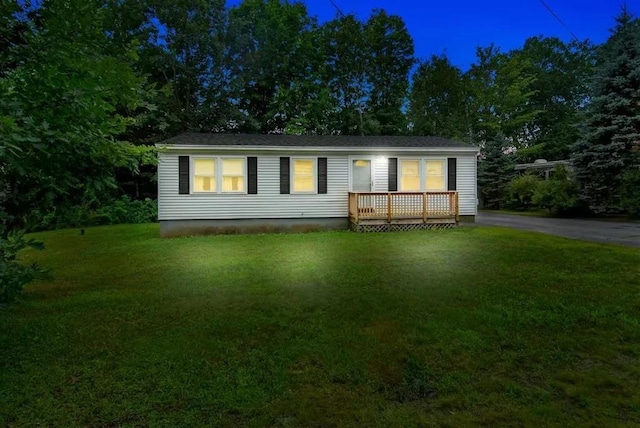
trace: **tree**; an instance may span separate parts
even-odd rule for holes
[[[368,58],[367,65],[367,81],[372,86],[367,106],[373,120],[378,125],[370,131],[374,134],[387,135],[396,135],[405,133],[407,124],[402,109],[407,97],[407,92],[409,85],[409,72],[415,61],[413,56],[414,52],[413,41],[401,17],[387,14],[384,10],[374,10],[373,14],[366,23],[364,28]]]
[[[592,72],[593,61],[592,46],[587,42],[574,41],[566,43],[555,37],[532,37],[526,40],[523,47],[514,51],[514,55],[518,55],[526,59],[527,68],[526,73],[534,77],[531,87],[534,91],[529,99],[530,106],[539,113],[528,123],[527,134],[531,136],[528,146],[518,151],[518,156],[521,161],[533,161],[536,157],[555,160],[569,158],[570,148],[579,138],[579,114],[588,97],[587,82]]]
[[[462,71],[457,67],[451,64],[446,56],[437,56],[433,55],[430,60],[422,62],[413,76],[409,99],[409,109],[408,116],[411,123],[413,133],[417,135],[432,135],[464,140],[468,131],[467,113],[468,89]]]
[[[484,208],[500,209],[507,194],[508,187],[510,182],[515,175],[513,155],[505,153],[508,148],[510,143],[503,138],[499,138],[486,142],[481,152],[481,159],[479,160],[478,181],[478,185],[483,201]]]
[[[495,139],[500,135],[504,136],[512,147],[518,149],[529,145],[533,137],[529,131],[531,123],[540,112],[531,103],[531,99],[535,92],[533,85],[536,79],[531,73],[527,71],[530,67],[528,60],[520,55],[502,53],[493,45],[486,48],[477,48],[478,63],[472,65],[466,75],[468,79],[470,92],[469,107],[470,138],[473,143],[478,144]]]
[[[327,84],[336,111],[334,128],[344,135],[359,135],[364,133],[363,117],[369,92],[366,73],[368,53],[364,33],[364,24],[352,15],[346,15],[326,23],[322,26]]]
[[[0,288],[20,286],[37,272],[17,268],[16,251],[30,243],[22,238],[21,229],[25,228],[28,214],[34,211],[77,204],[87,192],[100,193],[115,185],[114,170],[118,166],[138,167],[140,157],[147,157],[148,151],[115,139],[132,119],[116,112],[136,109],[145,90],[143,81],[135,75],[129,64],[121,58],[106,54],[108,39],[102,25],[104,13],[98,1],[75,0],[59,1],[52,0],[43,4],[38,13],[41,22],[38,31],[26,31],[23,54],[20,63],[0,80],[0,202],[0,263],[6,273],[1,276]]]
[[[621,209],[620,194],[623,174],[638,163],[638,157],[633,151],[640,140],[640,21],[631,17],[624,8],[622,12],[616,19],[616,24],[609,39],[598,49],[595,74],[591,84],[591,98],[587,108],[582,138],[574,147],[572,161],[583,196],[591,209],[597,212],[614,212]]]
[[[234,65],[233,72],[237,79],[238,91],[235,93],[239,102],[238,108],[247,115],[245,123],[239,129],[246,132],[283,132],[292,114],[281,101],[285,100],[284,96],[289,90],[303,92],[310,87],[302,88],[302,82],[315,72],[316,61],[310,59],[315,48],[307,33],[315,30],[315,21],[309,17],[305,5],[300,2],[282,2],[278,0],[245,0],[230,10],[230,36],[227,55],[233,60]]]

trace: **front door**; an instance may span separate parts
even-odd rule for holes
[[[352,160],[352,192],[371,192],[372,188],[371,187],[371,161],[364,159],[357,160]]]

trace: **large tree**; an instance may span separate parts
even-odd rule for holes
[[[526,59],[526,74],[534,77],[531,87],[533,92],[528,100],[531,106],[538,114],[528,123],[527,134],[531,136],[528,146],[518,152],[518,157],[523,161],[533,161],[536,157],[554,160],[567,158],[570,153],[570,148],[579,138],[579,118],[580,112],[587,99],[587,83],[592,71],[593,62],[592,47],[590,43],[574,41],[566,43],[557,38],[532,37],[526,40],[523,47],[512,53]]]
[[[463,140],[467,137],[468,127],[467,113],[468,89],[465,76],[459,68],[451,64],[446,56],[434,56],[428,60],[421,63],[413,76],[409,99],[409,109],[408,114],[413,133],[420,135],[433,135]]]
[[[20,61],[0,79],[0,271],[16,273],[0,276],[0,289],[6,290],[7,284],[19,285],[32,277],[15,265],[15,251],[20,248],[19,231],[25,227],[28,216],[34,212],[60,208],[79,202],[86,193],[97,194],[115,186],[114,171],[119,166],[137,167],[137,156],[145,152],[116,138],[134,118],[124,116],[119,112],[136,111],[145,90],[143,81],[137,77],[126,58],[110,54],[108,36],[103,27],[104,12],[99,1],[75,0],[52,0],[42,4],[38,12],[38,26],[31,22],[28,14],[18,13],[13,16],[30,30],[23,32],[23,43],[11,45],[9,57],[16,48],[20,53]]]
[[[393,135],[402,134],[407,131],[407,125],[403,110],[407,97],[407,92],[409,85],[409,73],[415,61],[413,40],[407,29],[405,24],[401,17],[387,14],[384,10],[375,10],[365,25],[366,51],[368,56],[367,67],[367,80],[371,87],[368,102],[368,108],[370,112],[372,121],[370,133],[384,135]]]
[[[591,97],[588,104],[582,139],[576,144],[572,159],[573,165],[585,199],[595,212],[614,211],[620,209],[620,195],[622,175],[637,163],[637,155],[634,151],[640,141],[640,20],[633,17],[624,9],[616,19],[616,24],[609,39],[598,49],[595,75],[591,83]]]

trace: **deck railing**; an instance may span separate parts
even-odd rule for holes
[[[389,221],[401,219],[421,219],[425,222],[430,219],[454,218],[459,221],[458,198],[458,193],[454,191],[444,191],[442,192],[368,192],[364,193],[354,192],[349,192],[349,217],[356,222],[363,220],[385,220]]]

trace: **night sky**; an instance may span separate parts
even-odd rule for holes
[[[353,13],[361,19],[366,20],[374,8],[384,8],[388,13],[402,16],[414,41],[417,59],[429,58],[433,54],[446,54],[453,64],[465,69],[474,61],[476,46],[486,47],[492,42],[504,51],[521,46],[528,37],[539,35],[560,37],[564,41],[571,41],[570,29],[580,40],[587,39],[599,44],[605,41],[614,22],[614,18],[620,11],[624,0],[547,0],[545,1],[570,30],[562,26],[544,6],[540,0],[446,0],[442,1],[416,0],[332,0],[346,14]],[[316,16],[321,23],[334,18],[337,12],[330,0],[304,0],[310,15]],[[635,16],[640,16],[640,0],[626,0],[627,8]]]

